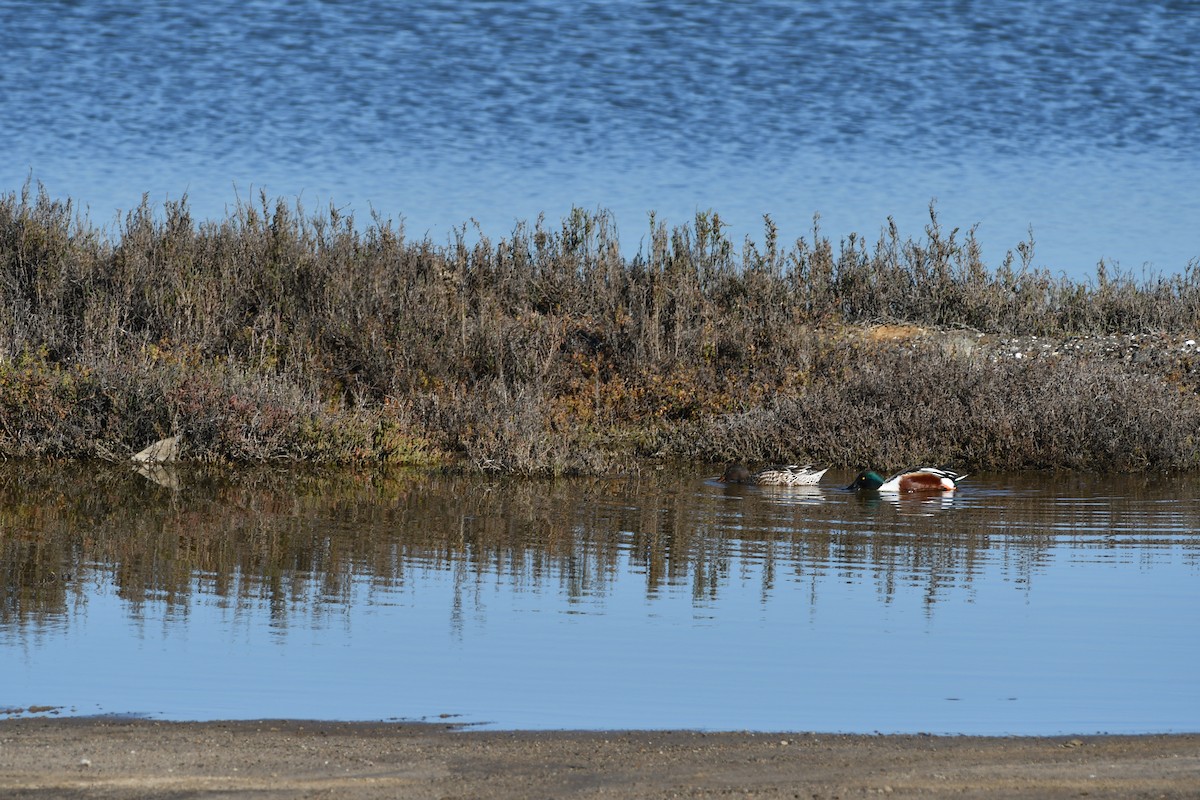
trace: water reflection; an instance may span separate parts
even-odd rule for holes
[[[154,483],[169,489],[178,489],[182,486],[177,468],[173,465],[155,462],[135,463],[133,468],[136,473]]]
[[[398,473],[317,473],[291,470],[193,471],[145,480],[121,466],[35,468],[6,464],[0,471],[0,559],[5,578],[0,623],[9,628],[52,625],[85,600],[97,580],[110,580],[134,617],[151,601],[183,614],[196,595],[220,598],[236,607],[264,604],[281,627],[302,610],[355,602],[355,587],[365,581],[373,591],[397,591],[417,575],[434,571],[452,573],[456,594],[469,594],[485,584],[502,583],[513,591],[556,592],[569,602],[605,597],[617,580],[640,580],[649,599],[668,587],[688,586],[696,603],[716,602],[730,581],[757,580],[765,603],[781,580],[809,582],[815,594],[826,579],[874,584],[879,597],[888,602],[902,586],[920,590],[929,607],[956,590],[968,590],[986,565],[998,565],[1006,581],[1028,587],[1051,550],[1062,546],[1144,565],[1176,557],[1195,568],[1200,552],[1200,507],[1192,480],[1108,479],[1096,494],[1096,479],[1060,478],[1054,494],[1034,480],[1000,476],[953,494],[895,496],[845,492],[829,487],[746,487],[656,473],[620,478],[534,482]]]
[[[885,498],[829,488],[726,487],[707,479],[712,471],[542,482],[397,473],[177,469],[178,488],[147,479],[126,466],[39,466],[0,464],[0,708],[61,707],[64,713],[146,713],[180,719],[289,717],[355,719],[451,714],[504,727],[561,728],[685,727],[1013,734],[1200,729],[1200,686],[1193,668],[1200,646],[1191,632],[1200,598],[1200,505],[1195,477],[1133,478],[978,476],[954,496]]]

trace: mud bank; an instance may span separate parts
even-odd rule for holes
[[[190,723],[63,719],[17,719],[0,722],[0,794],[9,798],[153,798],[172,797],[338,798],[719,797],[845,798],[850,797],[1200,797],[1200,735],[1101,736],[1005,738],[758,733],[646,732],[479,732],[438,725],[285,721]]]

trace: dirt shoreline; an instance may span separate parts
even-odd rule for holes
[[[983,737],[875,736],[799,733],[605,732],[481,732],[434,724],[279,721],[176,723],[139,720],[22,718],[0,721],[0,796],[7,798],[366,798],[701,797],[843,798],[869,796],[912,797],[1013,797],[1200,798],[1200,734],[994,738]]]

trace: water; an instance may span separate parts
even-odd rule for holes
[[[762,240],[761,214],[773,214],[784,241],[811,234],[814,213],[834,241],[855,231],[873,239],[891,214],[907,234],[919,236],[934,198],[946,227],[978,225],[985,259],[993,267],[1033,229],[1036,265],[1083,279],[1104,258],[1135,275],[1179,272],[1200,253],[1200,74],[1200,9],[1187,2],[896,2],[597,2],[303,2],[222,0],[204,5],[0,0],[0,49],[7,57],[0,75],[0,190],[15,190],[31,175],[56,196],[77,198],[102,225],[148,196],[154,204],[187,194],[198,217],[216,217],[262,190],[317,208],[331,202],[365,219],[372,209],[405,222],[409,236],[442,242],[471,218],[495,240],[544,212],[553,224],[575,207],[611,209],[630,255],[644,239],[650,210],[670,224],[688,223],[697,211],[718,210],[737,243],[746,234]]]
[[[54,705],[62,715],[135,714],[168,719],[264,718],[441,719],[501,728],[667,728],[1019,734],[1200,731],[1200,641],[1194,633],[1200,598],[1200,478],[974,475],[956,496],[890,500],[839,491],[849,473],[813,490],[721,486],[700,469],[630,478],[530,482],[395,474],[251,470],[224,474],[182,472],[177,490],[159,486],[123,468],[0,466],[0,568],[5,576],[0,615],[0,708]]]

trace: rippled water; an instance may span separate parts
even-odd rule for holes
[[[814,212],[835,240],[855,230],[871,239],[891,214],[908,234],[919,235],[934,197],[948,226],[979,225],[985,256],[993,266],[1033,228],[1038,264],[1082,277],[1103,257],[1137,273],[1145,263],[1170,274],[1200,255],[1200,160],[1199,13],[1191,2],[1034,2],[727,3],[714,0],[543,2],[285,2],[274,0],[182,4],[0,0],[0,48],[7,56],[0,78],[0,189],[17,189],[30,173],[56,195],[77,197],[101,224],[148,193],[155,203],[187,193],[199,216],[214,216],[263,187],[272,194],[406,219],[410,235],[444,241],[453,227],[473,218],[495,239],[544,211],[553,223],[574,205],[614,210],[627,250],[636,250],[652,210],[674,225],[688,222],[697,210],[717,209],[737,242],[746,233],[761,239],[761,214],[773,214],[785,240],[810,233]]]
[[[181,472],[174,490],[120,468],[38,468],[0,464],[0,707],[58,706],[61,714],[130,713],[170,719],[258,718],[441,719],[506,728],[667,728],[1027,734],[1200,730],[1200,639],[1194,634],[1200,596],[1200,479],[1194,476],[1118,477],[979,475],[955,496],[891,500],[837,490],[851,475],[831,475],[829,485],[814,489],[725,488],[700,470],[548,483],[394,474],[275,471]]]

